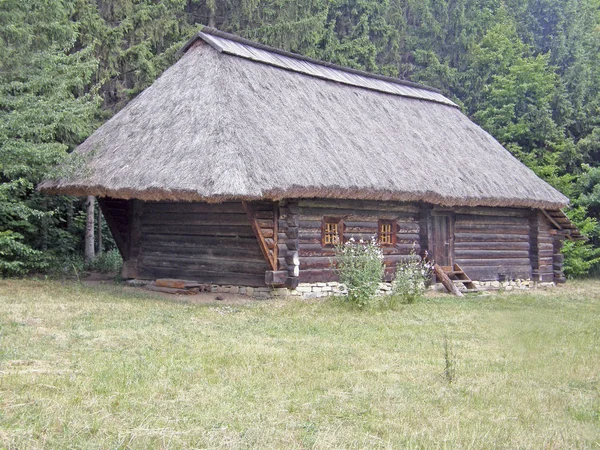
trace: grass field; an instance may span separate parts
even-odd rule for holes
[[[600,448],[600,281],[575,282],[548,292],[491,295],[459,299],[440,295],[393,311],[351,311],[332,301],[268,301],[237,304],[188,304],[114,286],[85,287],[79,284],[38,281],[0,280],[0,448],[429,448]]]

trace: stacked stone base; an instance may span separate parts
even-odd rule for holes
[[[245,287],[226,285],[211,285],[211,292],[216,293],[226,293],[244,295],[255,298],[263,299],[272,298],[318,298],[348,294],[344,285],[338,282],[321,282],[319,283],[300,283],[296,289],[292,290],[285,288],[257,287]],[[481,291],[487,291],[502,290],[506,291],[534,289],[547,289],[555,286],[554,282],[538,282],[530,280],[513,280],[511,281],[473,281],[474,285]],[[392,291],[392,283],[380,283],[379,288],[379,295],[389,295]],[[431,289],[439,291],[446,291],[441,282],[431,286]]]

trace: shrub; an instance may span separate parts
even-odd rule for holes
[[[432,265],[419,257],[418,255],[412,253],[410,259],[405,262],[398,263],[396,267],[396,275],[392,285],[392,291],[391,298],[387,300],[389,304],[398,302],[410,304],[421,298],[425,292],[431,276],[431,271]]]
[[[120,253],[116,248],[111,250],[103,253],[94,258],[88,266],[88,269],[94,270],[103,273],[119,273],[122,267],[123,262]]]
[[[360,308],[364,308],[370,304],[378,289],[384,273],[383,256],[382,250],[374,239],[368,242],[361,241],[357,242],[353,238],[336,248],[337,266],[340,282],[346,286],[348,292],[347,297],[347,301]]]

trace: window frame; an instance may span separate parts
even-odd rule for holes
[[[321,246],[324,248],[333,248],[337,245],[343,243],[344,225],[343,219],[338,217],[323,217],[321,225]],[[332,234],[326,232],[326,224],[336,224],[337,226],[338,243],[326,243],[325,238],[327,234]]]
[[[397,240],[397,221],[392,219],[379,219],[377,227],[377,243],[382,247],[392,247],[396,246]],[[385,225],[391,225],[390,231],[385,233],[385,234],[390,236],[391,242],[382,243],[382,238],[383,234],[382,227]]]

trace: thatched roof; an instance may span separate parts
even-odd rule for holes
[[[206,28],[185,46],[185,55],[149,87],[87,139],[76,151],[85,156],[84,170],[77,170],[67,178],[45,182],[39,187],[46,192],[155,200],[223,201],[229,199],[271,199],[313,197],[421,201],[447,206],[460,205],[514,206],[556,209],[566,206],[568,199],[535,175],[481,128],[469,120],[453,103],[438,92],[414,84],[318,62]]]

